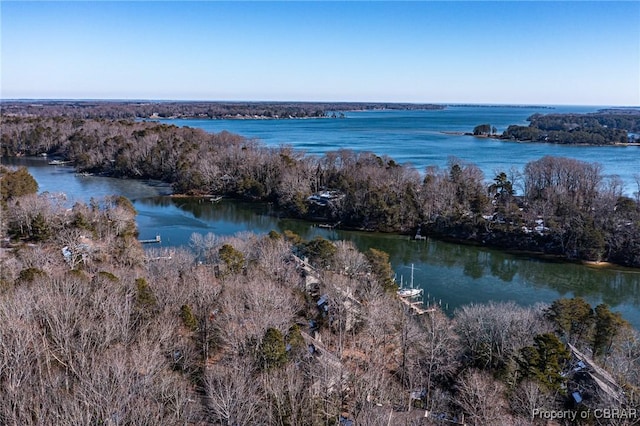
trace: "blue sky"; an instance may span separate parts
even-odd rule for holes
[[[3,0],[0,4],[1,20],[1,98],[95,98],[128,99],[353,101],[602,105],[640,105],[640,2],[475,1],[349,2],[241,2],[147,2],[32,2]]]

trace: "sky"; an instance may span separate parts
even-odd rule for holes
[[[1,68],[0,91],[1,99],[127,99],[253,101],[338,101],[640,106],[640,1],[494,1],[408,1],[336,1],[224,2],[220,1],[172,2],[129,1],[47,2],[1,0],[0,5]]]

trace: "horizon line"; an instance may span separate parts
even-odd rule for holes
[[[399,105],[403,104],[412,105],[462,106],[468,105],[487,106],[511,106],[542,107],[565,106],[596,107],[635,108],[640,108],[640,105],[600,104],[550,103],[549,104],[539,103],[495,102],[427,102],[405,101],[366,101],[346,100],[324,101],[312,100],[229,100],[217,99],[219,100],[166,98],[162,99],[144,98],[29,98],[25,97],[15,98],[4,98],[0,97],[0,103],[5,102],[31,102],[35,101],[52,102],[148,102],[168,103],[170,102],[191,103],[250,103],[259,104],[263,103],[282,104],[304,103],[311,104],[390,104]]]

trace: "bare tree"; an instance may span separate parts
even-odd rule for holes
[[[231,426],[245,426],[262,424],[260,417],[260,396],[256,392],[254,373],[253,367],[237,359],[230,361],[224,365],[216,365],[208,368],[205,374],[205,382],[206,404],[210,421],[220,424]]]
[[[472,363],[481,368],[495,368],[504,365],[510,357],[520,348],[531,344],[534,335],[549,331],[550,325],[542,316],[541,306],[533,307],[519,307],[514,302],[498,303],[491,302],[485,305],[466,305],[455,312],[455,329],[459,336],[464,349],[470,357]]]
[[[281,368],[262,373],[262,385],[268,406],[266,412],[268,425],[302,425],[309,424],[313,414],[313,401],[309,383],[305,373],[300,366],[293,363],[288,363]]]
[[[489,374],[474,370],[470,370],[459,378],[457,382],[457,392],[455,400],[459,406],[463,409],[466,414],[466,418],[471,425],[484,426],[513,424],[513,421],[508,414],[506,409],[507,405],[505,398],[505,387],[499,382],[493,379]]]
[[[513,392],[509,400],[511,410],[518,420],[519,424],[545,424],[546,420],[534,417],[534,410],[552,410],[556,408],[554,403],[553,396],[548,390],[541,387],[539,383],[529,380],[525,380],[519,384]]]
[[[362,276],[366,272],[368,271],[368,263],[366,258],[355,246],[351,241],[338,241],[335,244],[337,250],[333,258],[334,268],[337,272],[344,274],[350,277]]]
[[[423,384],[426,392],[425,399],[427,409],[432,410],[438,406],[440,399],[436,390],[438,385],[451,378],[458,365],[460,349],[457,336],[454,331],[452,322],[439,308],[421,317],[421,322],[423,329],[423,338],[417,343],[420,350],[420,364],[422,368]]]

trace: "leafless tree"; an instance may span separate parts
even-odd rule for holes
[[[268,407],[266,411],[268,425],[309,425],[313,416],[313,397],[310,387],[310,383],[304,370],[304,364],[288,363],[281,368],[261,373],[262,385]]]
[[[630,327],[624,327],[620,329],[619,334],[614,340],[611,352],[607,361],[607,366],[615,376],[620,378],[631,385],[636,387],[640,387],[640,334],[637,330]]]
[[[432,410],[437,407],[440,399],[436,390],[439,384],[451,378],[458,365],[460,355],[460,346],[453,328],[453,322],[440,310],[436,308],[432,312],[421,316],[420,321],[423,328],[423,337],[417,344],[420,351],[419,359],[422,370],[422,384],[426,392],[425,399],[427,409]]]
[[[255,372],[251,365],[244,363],[240,360],[234,360],[222,365],[216,365],[208,368],[205,374],[205,381],[206,403],[210,420],[216,424],[232,426],[255,425],[263,424],[260,417],[260,406],[261,396],[255,392],[258,390],[254,376]]]
[[[485,305],[466,305],[455,312],[455,329],[465,350],[471,358],[471,362],[482,368],[493,368],[505,364],[509,357],[522,347],[532,344],[532,339],[536,335],[550,330],[550,326],[542,316],[542,306],[530,307],[519,307],[514,302],[498,303],[491,302]]]
[[[484,426],[513,424],[513,421],[507,413],[505,395],[505,387],[499,382],[492,378],[489,374],[474,370],[470,370],[460,377],[457,382],[457,391],[455,399],[456,403],[463,409],[466,414],[465,418],[471,425]]]
[[[189,246],[195,251],[197,257],[204,261],[209,263],[213,262],[214,258],[215,249],[220,245],[218,238],[212,233],[208,233],[204,235],[197,233],[193,233],[190,238]]]
[[[333,258],[334,268],[337,272],[345,274],[350,277],[362,276],[368,269],[368,263],[365,256],[359,251],[352,242],[346,241],[338,241],[335,244],[337,250]]]
[[[509,400],[510,409],[520,424],[528,424],[532,425],[539,424],[545,424],[546,421],[538,417],[534,417],[534,410],[552,410],[556,409],[555,402],[551,393],[547,390],[540,386],[537,382],[526,380],[517,385]]]

